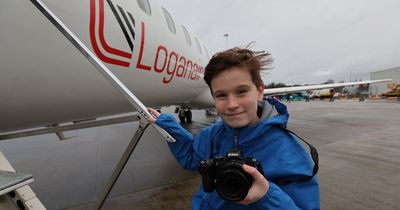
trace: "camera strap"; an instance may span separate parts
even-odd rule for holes
[[[216,134],[212,136],[210,146],[210,154],[209,159],[213,159],[214,157],[213,152],[214,154],[214,148],[215,140],[214,140],[216,137],[217,136],[220,134],[223,129],[223,127],[222,127],[215,133]]]
[[[316,174],[317,174],[319,167],[319,159],[317,150],[313,145],[309,143],[298,135],[292,131],[284,127],[276,125],[278,126],[275,127],[279,127],[279,128],[284,130],[294,136],[301,140],[306,144],[309,146],[310,152],[309,150],[312,159],[314,163],[313,172],[311,176],[303,176],[299,178],[295,179],[292,179],[289,177],[280,178],[272,180],[273,181],[277,184],[284,185],[284,184],[288,184],[295,181],[308,181]]]

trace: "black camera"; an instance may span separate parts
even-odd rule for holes
[[[211,192],[216,190],[220,197],[228,201],[241,201],[247,196],[249,188],[251,187],[253,180],[252,176],[250,175],[242,169],[242,165],[246,164],[256,168],[262,175],[263,173],[262,167],[259,161],[254,158],[249,157],[245,158],[241,156],[240,150],[236,149],[231,149],[227,154],[225,158],[220,156],[207,160],[202,160],[199,165],[199,171],[202,177],[203,188],[205,192]]]

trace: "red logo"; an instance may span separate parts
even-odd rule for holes
[[[130,48],[130,53],[123,50],[110,46],[107,42],[104,36],[104,0],[90,0],[90,38],[93,49],[97,56],[104,62],[126,67],[129,67],[132,54],[134,47],[135,33],[133,29],[135,26],[135,20],[130,12],[125,12],[121,7],[117,5],[118,11],[114,5],[110,0],[106,0],[116,19],[125,37]],[[124,21],[128,29],[128,31],[124,25]],[[96,21],[96,13],[98,18]],[[96,23],[98,27],[96,31]],[[123,17],[121,18],[119,14]],[[102,49],[101,51],[100,46]]]

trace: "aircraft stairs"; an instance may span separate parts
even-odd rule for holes
[[[0,152],[0,209],[15,210],[23,209],[28,210],[42,210],[46,209],[29,186],[28,184],[32,183],[34,181],[32,175],[27,173],[20,172],[15,171],[14,169],[1,151]]]

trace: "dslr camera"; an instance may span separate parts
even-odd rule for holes
[[[241,153],[239,149],[231,149],[224,158],[220,156],[207,160],[202,160],[199,165],[199,171],[202,177],[203,188],[205,192],[212,192],[216,190],[220,197],[228,201],[241,201],[247,196],[249,188],[250,188],[253,182],[253,177],[242,169],[242,165],[245,164],[256,168],[260,173],[264,175],[262,167],[259,161],[254,158],[250,157],[242,157]]]

